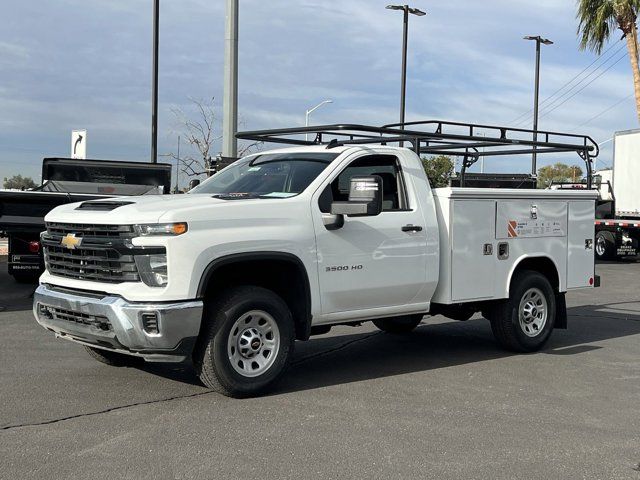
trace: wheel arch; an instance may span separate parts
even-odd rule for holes
[[[546,277],[549,281],[555,294],[556,306],[556,315],[555,328],[560,329],[566,329],[568,321],[565,298],[561,283],[561,279],[558,266],[554,260],[548,256],[544,255],[538,255],[530,257],[524,257],[514,264],[508,279],[508,294],[510,294],[514,276],[521,271],[535,271]]]
[[[213,294],[216,290],[239,285],[255,285],[270,289],[283,298],[291,310],[295,324],[296,338],[302,340],[308,340],[310,333],[312,316],[311,311],[311,289],[308,273],[304,264],[300,258],[292,253],[271,251],[232,254],[220,257],[212,261],[205,267],[197,288],[197,298],[204,299]]]
[[[549,280],[556,293],[561,292],[561,287],[559,269],[555,261],[548,256],[544,255],[538,255],[540,256],[524,257],[515,262],[512,268],[507,281],[507,294],[510,293],[514,276],[517,272],[525,270],[531,270],[542,274]]]

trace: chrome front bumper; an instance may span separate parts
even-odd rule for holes
[[[180,362],[189,356],[199,332],[203,307],[202,301],[188,301],[172,303],[131,303],[118,296],[86,294],[66,291],[45,285],[40,285],[34,295],[33,309],[34,315],[39,324],[56,334],[56,336],[94,347],[142,357],[147,361]],[[149,318],[156,320],[149,322]]]

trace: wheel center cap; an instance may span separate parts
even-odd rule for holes
[[[250,345],[253,350],[257,350],[260,348],[261,344],[261,343],[260,339],[257,338],[253,340]]]

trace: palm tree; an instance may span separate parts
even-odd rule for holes
[[[638,56],[638,38],[636,22],[638,13],[640,9],[640,0],[577,0],[578,4],[577,17],[579,21],[578,34],[581,38],[580,46],[582,50],[587,48],[599,55],[616,27],[621,30],[626,41],[633,74],[637,114],[640,122],[640,74]]]

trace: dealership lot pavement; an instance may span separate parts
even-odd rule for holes
[[[188,367],[109,368],[90,359],[79,345],[56,339],[35,324],[30,311],[31,286],[17,285],[6,275],[6,256],[0,262],[0,478],[131,478],[281,478],[484,478],[640,478],[640,263],[598,264],[603,286],[599,289],[569,294],[570,330],[556,332],[545,351],[530,355],[512,355],[496,347],[487,322],[477,318],[464,323],[429,318],[410,336],[388,336],[367,325],[358,328],[342,327],[297,347],[294,365],[277,391],[265,398],[234,401],[204,389]]]

